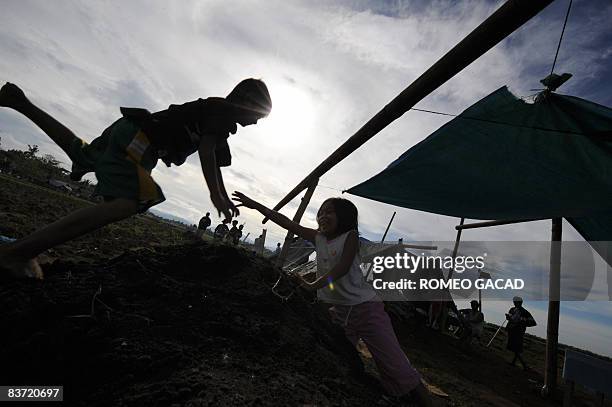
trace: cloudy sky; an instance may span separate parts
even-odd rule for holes
[[[78,135],[89,142],[119,116],[119,106],[143,107],[155,111],[201,97],[226,95],[237,82],[248,77],[262,78],[269,86],[273,102],[272,114],[257,125],[239,129],[229,140],[233,155],[233,167],[222,170],[228,191],[239,190],[273,207],[303,177],[502,3],[495,1],[314,1],[94,1],[5,1],[0,18],[0,80],[19,84],[34,102],[71,128]],[[568,2],[559,0],[416,106],[456,114],[505,84],[518,96],[527,96],[550,71]],[[612,3],[575,0],[555,71],[570,72],[575,76],[559,90],[612,107],[612,27]],[[372,176],[448,120],[442,116],[411,111],[388,127],[322,178],[302,223],[315,227],[315,211],[323,200]],[[351,196],[360,211],[360,229],[365,238],[379,239],[393,211],[398,211],[388,239],[403,237],[405,241],[453,240],[457,219],[399,208]],[[161,162],[152,174],[164,190],[167,201],[155,208],[195,223],[204,211],[214,211],[195,155],[181,167],[166,168]],[[67,157],[26,119],[4,108],[0,112],[0,133],[3,148],[23,148],[28,144],[38,144],[42,152],[53,154],[69,166]],[[470,240],[550,240],[550,222],[537,222],[465,232],[463,237]],[[572,312],[605,313],[589,320],[589,329],[599,329],[598,339],[579,343],[612,350],[612,307],[606,302],[571,308]],[[252,236],[261,233],[261,215],[244,209],[240,220]],[[583,316],[561,324],[561,340],[575,343]],[[284,239],[283,231],[267,223],[269,247]],[[569,224],[564,223],[564,239],[581,240]],[[297,198],[282,211],[291,217],[299,203]]]

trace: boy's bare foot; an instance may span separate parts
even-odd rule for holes
[[[41,280],[44,277],[40,266],[36,259],[25,259],[11,258],[7,253],[6,246],[1,248],[0,249],[0,269],[1,279],[23,279],[32,278]]]
[[[31,278],[41,280],[43,279],[43,273],[38,261],[36,258],[30,259],[14,259],[0,256],[0,261],[2,264],[0,267],[0,273],[2,273],[4,278],[15,279],[27,279]]]
[[[19,87],[14,84],[8,82],[0,88],[0,106],[8,107],[12,108],[17,109],[24,106],[29,102],[23,91]]]
[[[39,280],[43,280],[43,275],[41,267],[36,259],[30,259],[23,261],[7,261],[2,259],[3,263],[0,267],[0,273],[2,273],[4,278],[9,279],[26,279],[31,278]]]

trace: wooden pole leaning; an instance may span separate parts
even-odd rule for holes
[[[530,222],[544,220],[548,218],[534,218],[532,219],[508,220],[497,220],[480,222],[468,224],[462,224],[455,227],[456,230],[461,230],[477,228],[495,226],[515,224],[520,223]]]
[[[460,227],[464,225],[465,218],[461,218],[459,226],[456,227],[457,231],[456,238],[452,254],[453,262],[456,257],[458,252],[458,248],[460,243],[462,232],[462,228]],[[454,268],[453,266],[449,271],[448,278],[447,276],[447,281],[451,279],[453,274]]]
[[[382,242],[383,244],[386,237],[390,227],[393,221],[396,214],[396,212],[395,210],[391,218],[383,235],[381,240],[381,244]]]
[[[554,0],[509,0],[497,10],[404,90],[321,163],[278,203],[273,209],[278,210],[283,207],[311,184],[314,179],[318,179],[337,164],[427,96],[497,44],[550,4]],[[266,217],[263,222],[267,221]]]
[[[445,302],[442,308],[442,314],[441,319],[439,324],[441,332],[446,332],[447,328],[449,302]],[[462,229],[458,229],[454,246],[453,253],[452,251],[453,264],[458,252],[458,249],[460,242],[462,231]],[[454,266],[450,268],[447,279],[448,282],[452,277],[454,269]],[[459,226],[461,226],[464,224],[465,218],[461,218]],[[452,304],[452,297],[450,301]]]
[[[310,201],[318,183],[318,179],[315,179],[309,186],[307,191],[301,201],[296,213],[293,218],[293,221],[299,223]],[[283,268],[282,267],[289,251],[294,234],[292,232],[288,231],[286,236],[280,253],[275,264],[279,267]]]
[[[544,383],[542,390],[542,394],[546,396],[553,396],[557,388],[558,365],[557,361],[558,345],[558,336],[560,305],[560,280],[561,258],[562,222],[562,218],[553,218],[552,222],[549,287],[549,300],[547,324],[546,355],[546,361]]]

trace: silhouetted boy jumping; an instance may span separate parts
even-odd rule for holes
[[[227,218],[239,215],[238,210],[227,195],[219,167],[231,165],[231,158],[227,138],[237,131],[237,124],[244,126],[256,124],[259,119],[267,116],[271,109],[271,100],[267,87],[261,80],[247,79],[239,83],[226,98],[213,97],[171,106],[167,109],[153,114],[144,109],[121,108],[122,116],[89,144],[85,142],[57,120],[33,104],[16,84],[6,83],[0,90],[0,106],[9,107],[25,115],[49,136],[73,161],[71,178],[79,181],[84,174],[94,171],[98,182],[94,193],[104,197],[104,202],[91,207],[80,209],[16,242],[0,246],[0,270],[18,278],[29,277],[42,278],[42,273],[35,257],[43,251],[106,225],[129,217],[165,200],[163,193],[150,174],[160,158],[167,166],[183,164],[188,156],[197,151],[212,203]]]

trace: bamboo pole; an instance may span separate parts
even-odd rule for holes
[[[311,184],[312,180],[318,179],[337,164],[427,96],[529,20],[554,0],[509,0],[496,11],[396,97],[320,164],[278,203],[273,209],[278,210],[283,207]],[[268,220],[264,219],[263,224]]]
[[[405,243],[401,243],[402,247],[412,249],[432,250],[437,250],[439,246],[421,245],[411,244]]]
[[[511,220],[497,220],[481,222],[459,225],[454,228],[457,230],[461,230],[477,228],[484,227],[505,225],[512,224],[528,222],[543,220],[546,218],[535,218],[533,219]]]
[[[561,255],[562,223],[562,218],[553,218],[552,223],[550,265],[549,290],[549,302],[547,324],[546,357],[546,361],[544,383],[542,393],[547,396],[553,396],[557,388],[557,380],[558,372],[557,359],[559,318],[560,306],[560,277]]]
[[[484,279],[491,279],[491,277],[490,273],[481,271],[479,273],[479,278]],[[482,313],[482,291],[483,290],[479,289],[479,309]]]
[[[448,310],[448,301],[442,307],[442,317],[439,325],[441,332],[445,333],[447,328]],[[456,258],[461,237],[462,231],[461,229],[458,229],[455,242],[454,248],[452,254],[453,262],[454,266],[454,259]],[[449,281],[452,277],[454,269],[454,267],[450,268],[448,276],[446,280]],[[459,226],[461,226],[464,224],[465,218],[461,218]],[[454,304],[451,294],[450,304]],[[458,311],[457,313],[459,318]]]
[[[307,191],[301,201],[297,211],[293,218],[293,222],[299,223],[310,201],[318,183],[318,178],[312,182]],[[285,258],[287,257],[294,234],[292,232],[288,231],[283,244],[282,248],[277,260],[276,265],[282,268]]]
[[[381,243],[384,243],[384,239],[386,238],[387,234],[392,223],[396,214],[396,212],[395,210],[389,222],[381,240]]]
[[[457,255],[459,245],[461,237],[462,231],[463,230],[459,228],[457,232],[456,239],[454,247],[452,254],[453,262]],[[449,270],[449,274],[447,280],[451,280],[453,272],[454,271],[454,267],[453,267]],[[461,226],[464,224],[465,218],[461,218],[459,226]]]

